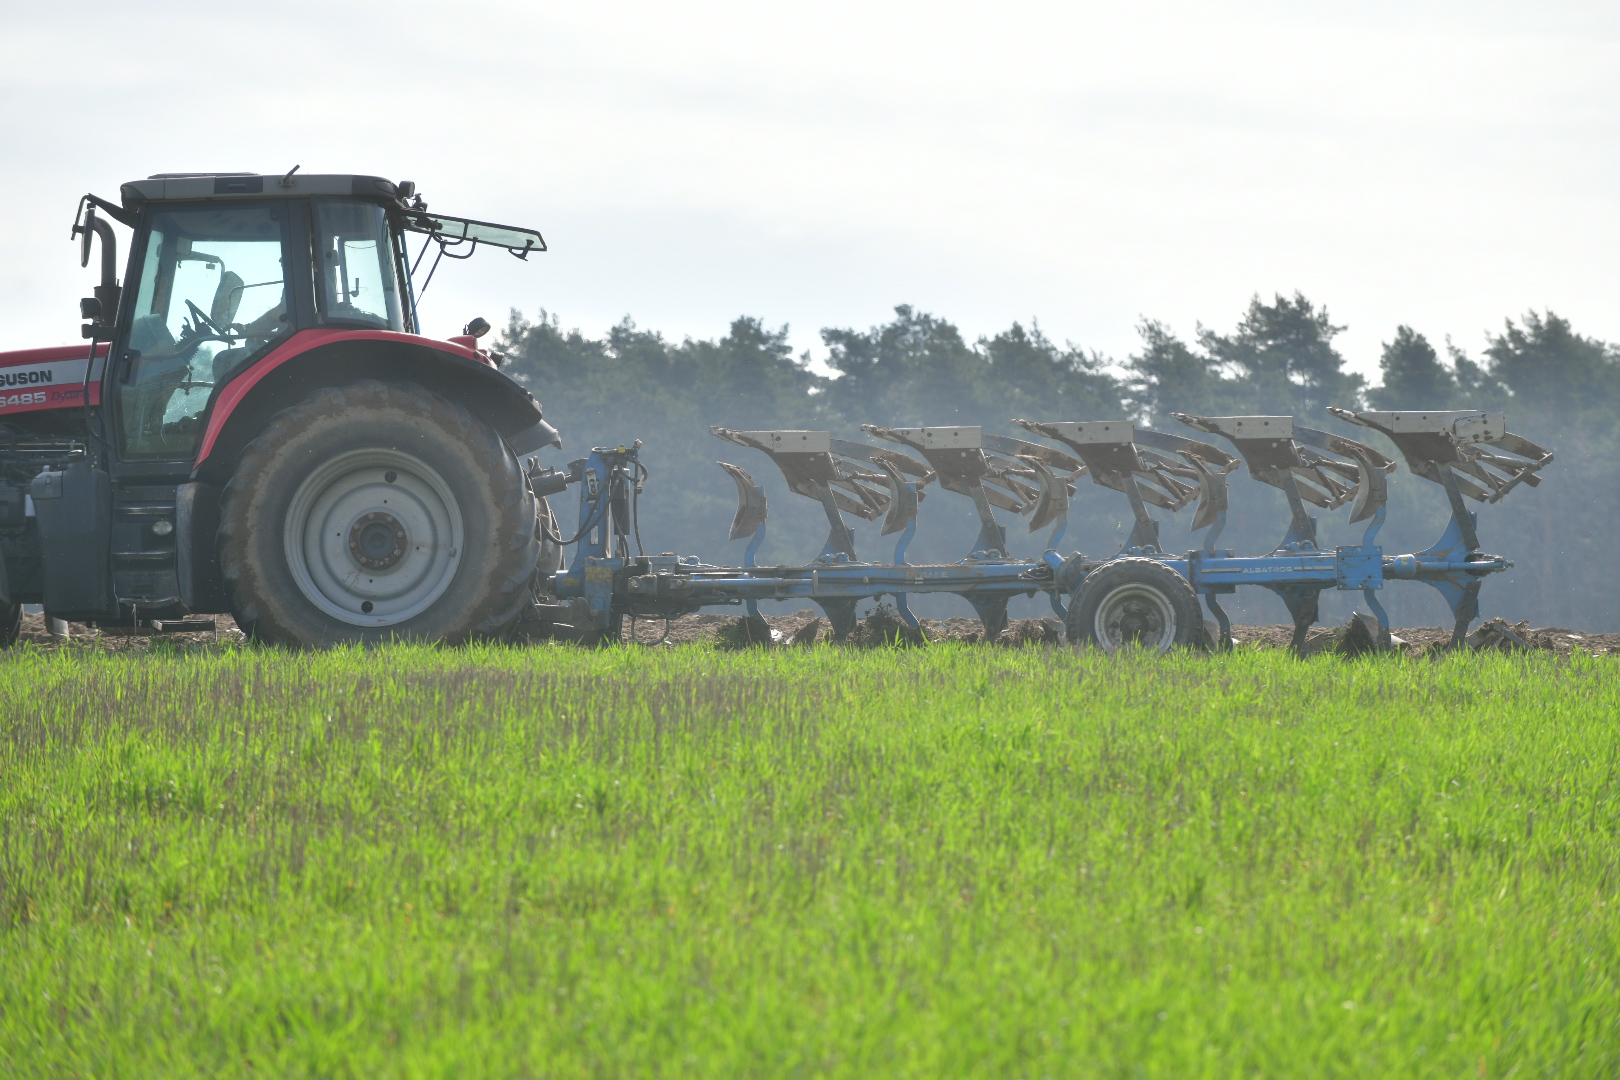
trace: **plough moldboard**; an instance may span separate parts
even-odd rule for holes
[[[1113,649],[1132,644],[1161,651],[1206,641],[1199,597],[1219,627],[1218,643],[1230,644],[1230,622],[1219,599],[1246,584],[1275,592],[1289,612],[1296,649],[1317,619],[1319,594],[1328,589],[1361,591],[1387,645],[1390,626],[1377,594],[1390,578],[1420,581],[1438,590],[1452,610],[1457,644],[1477,616],[1480,584],[1512,563],[1482,550],[1465,498],[1495,503],[1520,483],[1533,487],[1554,455],[1506,429],[1503,416],[1474,411],[1381,412],[1329,409],[1339,419],[1384,433],[1414,473],[1442,487],[1452,515],[1444,533],[1431,548],[1388,556],[1376,544],[1396,462],[1365,443],[1303,426],[1287,416],[1211,417],[1175,414],[1198,438],[1152,430],[1124,421],[1012,421],[1041,442],[985,433],[978,427],[862,427],[873,443],[841,440],[824,431],[710,429],[726,442],[764,454],[778,467],[790,492],[821,504],[829,530],[820,552],[801,565],[757,566],[769,516],[766,490],[739,464],[719,462],[738,487],[738,507],[729,538],[748,541],[741,566],[711,565],[694,556],[641,554],[636,505],[646,473],[639,460],[640,446],[595,449],[563,472],[531,476],[538,494],[578,485],[581,498],[574,552],[538,609],[540,618],[572,628],[576,636],[618,641],[625,617],[667,620],[711,606],[738,605],[757,621],[760,601],[812,602],[825,613],[838,639],[854,630],[858,602],[889,596],[900,617],[917,629],[907,598],[916,593],[955,593],[972,604],[990,641],[1006,628],[1011,597],[1044,593],[1073,640]],[[1242,465],[1253,479],[1281,489],[1291,510],[1286,532],[1270,553],[1243,556],[1217,546],[1228,516],[1228,477]],[[981,527],[970,549],[956,563],[914,564],[906,560],[921,504],[933,486],[972,501]],[[1084,477],[1127,498],[1134,524],[1121,551],[1101,559],[1060,550],[1081,481]],[[1163,550],[1153,508],[1174,512],[1190,507],[1203,545],[1182,555]],[[1332,511],[1348,506],[1350,523],[1367,522],[1361,543],[1322,549],[1310,508]],[[847,515],[873,522],[896,544],[887,562],[862,559]],[[1047,532],[1037,557],[1015,557],[999,514],[1027,518],[1029,533]]]

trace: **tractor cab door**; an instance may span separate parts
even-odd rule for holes
[[[191,462],[216,390],[237,369],[276,346],[295,326],[289,306],[289,214],[300,209],[283,204],[217,204],[157,209],[150,213],[138,238],[131,274],[134,293],[127,309],[128,326],[111,373],[119,456],[123,461]]]

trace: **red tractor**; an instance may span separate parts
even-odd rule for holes
[[[561,442],[532,395],[500,370],[500,354],[477,347],[488,322],[476,318],[461,336],[440,341],[420,335],[413,275],[427,252],[461,258],[483,244],[524,256],[546,248],[538,232],[431,214],[412,184],[367,176],[298,174],[215,174],[160,175],[123,185],[118,203],[85,195],[73,228],[86,266],[98,240],[102,282],[80,306],[86,345],[0,353],[0,646],[16,640],[24,603],[42,604],[47,616],[102,625],[153,626],[195,615],[232,613],[242,631],[261,640],[296,646],[409,639],[454,642],[509,633],[560,557],[543,485],[531,483],[535,451]],[[112,221],[133,230],[122,286]],[[407,240],[422,240],[412,265]]]

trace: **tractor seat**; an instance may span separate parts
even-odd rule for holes
[[[227,330],[234,321],[241,302],[244,289],[243,279],[236,273],[228,270],[222,273],[211,307],[210,317],[215,324],[223,330]]]

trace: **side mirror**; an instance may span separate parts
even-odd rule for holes
[[[481,317],[474,317],[463,329],[463,334],[476,338],[480,338],[488,333],[491,327],[487,320]]]
[[[87,267],[91,253],[93,232],[97,223],[94,206],[86,207],[83,224],[74,226],[80,238],[81,260],[81,268]]]

